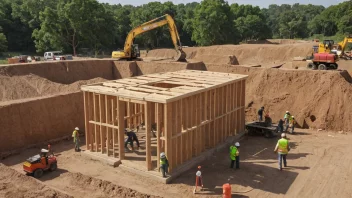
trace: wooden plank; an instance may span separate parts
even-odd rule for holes
[[[84,100],[84,107],[85,123],[85,128],[86,144],[87,149],[88,151],[90,146],[89,142],[90,144],[89,135],[89,101],[88,103],[89,97],[89,92],[83,92]]]
[[[152,105],[151,102],[147,102],[145,105],[145,118],[146,136],[146,163],[147,169],[148,171],[152,169],[151,152],[151,115],[152,111],[151,106]]]
[[[94,121],[98,121],[98,112],[97,110],[98,106],[97,102],[98,103],[97,97],[99,97],[95,94],[93,94],[94,110]],[[94,143],[95,141],[95,152],[98,152],[99,140],[98,142],[99,137],[97,136],[99,136],[98,131],[98,127],[96,124],[94,127],[94,132],[95,132],[94,136],[95,140]]]
[[[127,98],[119,97],[119,100],[127,102],[130,102],[139,104],[143,104],[143,105],[147,102],[145,101],[138,100]]]
[[[105,118],[106,118],[105,122],[107,123],[110,123],[111,121],[111,111],[110,109],[111,107],[109,102],[108,99],[109,96],[105,95],[105,104],[106,108],[105,115],[106,113]],[[111,147],[111,135],[110,130],[112,128],[106,127],[106,152],[109,157],[110,152],[109,154]]]
[[[117,99],[116,97],[112,97],[110,101],[111,103],[111,110],[110,108],[112,117],[111,119],[113,127],[114,126],[115,126],[116,119],[116,115],[117,111],[116,112],[117,104]],[[112,143],[113,157],[116,157],[116,149],[117,149],[115,145],[119,142],[116,141],[117,137],[116,131],[118,131],[118,129],[113,128],[112,131]]]
[[[94,93],[88,92],[87,91],[88,95],[88,100],[89,116],[88,123],[89,123],[89,121],[94,119],[94,105],[93,101]],[[89,150],[92,152],[94,149],[95,136],[94,131],[94,125],[91,124],[88,124],[89,129],[89,143],[90,145]]]
[[[185,129],[187,130],[190,126],[190,99],[189,97],[184,99],[185,103],[185,111],[184,115],[185,119]],[[183,141],[185,145],[185,161],[189,159],[190,157],[190,153],[189,140],[189,136],[186,134],[184,137]]]
[[[158,103],[156,104],[157,116],[156,114],[157,118],[156,120],[157,124],[157,167],[160,167],[160,161],[161,145],[161,141],[160,139],[161,135],[162,119],[162,104]],[[159,171],[160,173],[160,169],[158,169]]]
[[[110,124],[102,123],[101,122],[89,121],[90,124],[93,124],[98,126],[99,127],[108,127],[116,129],[118,129],[118,126],[114,126]]]
[[[173,109],[172,108],[172,104],[168,103],[169,104],[164,104],[164,122],[165,128],[164,126],[165,132],[165,152],[170,161],[171,160],[173,159],[172,152],[172,144],[171,140],[172,132],[172,113]],[[172,163],[174,162],[169,162],[170,166],[169,168],[170,172],[171,172],[173,168]]]
[[[102,123],[106,123],[106,105],[105,100],[106,102],[105,97],[107,95],[100,95],[101,109],[101,118],[100,122]],[[106,127],[103,127],[101,124],[101,138],[102,136],[101,143],[101,147],[102,153],[104,153],[106,152],[107,140],[106,136],[107,134]]]
[[[119,156],[120,160],[123,160],[125,158],[124,145],[124,134],[125,124],[124,120],[125,110],[125,102],[122,101],[118,99],[117,98],[118,116],[118,136]]]

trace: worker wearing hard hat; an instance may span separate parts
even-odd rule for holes
[[[168,160],[164,152],[160,153],[160,167],[162,171],[162,175],[164,179],[166,176],[167,173],[168,175],[168,167],[169,165]]]
[[[291,130],[291,134],[295,133],[294,132],[294,128],[296,123],[294,116],[289,117],[292,118],[290,120]]]
[[[289,113],[291,112],[287,111],[286,112],[284,116],[284,120],[286,128],[285,127],[285,132],[287,132],[289,127],[291,114]]]
[[[274,150],[274,152],[278,152],[279,170],[282,170],[282,160],[284,164],[284,167],[287,167],[287,163],[286,158],[287,155],[290,150],[289,143],[288,141],[285,133],[282,133],[281,135],[281,139],[279,139]]]
[[[79,137],[79,128],[77,127],[76,126],[72,134],[73,140],[73,141],[75,144],[75,151],[78,152],[80,151],[79,144],[79,140],[80,142]]]
[[[196,182],[195,187],[193,193],[196,193],[198,186],[199,186],[201,190],[203,187],[202,175],[201,170],[201,166],[198,166],[198,171],[196,173]]]
[[[236,163],[236,169],[239,169],[239,150],[238,150],[240,146],[239,142],[236,142],[235,145],[231,146],[230,147],[230,155],[231,163],[230,168],[233,168],[234,166],[235,161]]]

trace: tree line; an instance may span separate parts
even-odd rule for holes
[[[104,3],[100,3],[96,0],[1,0],[0,5],[0,52],[8,51],[43,52],[49,50],[61,50],[76,54],[78,49],[87,48],[97,53],[103,50],[111,51],[123,47],[128,32],[133,28],[145,22],[165,14],[170,14],[175,19],[183,46],[203,46],[221,44],[236,44],[242,41],[273,38],[290,39],[311,37],[316,34],[327,36],[340,35],[352,33],[352,0],[325,8],[324,6],[293,4],[271,5],[267,8],[259,8],[259,6],[231,4],[224,0],[204,0],[199,3],[196,2],[176,5],[171,2],[152,2],[140,6],[122,5],[112,5]],[[135,42],[147,49],[166,47],[173,47],[167,27],[163,27],[144,34],[136,38]]]

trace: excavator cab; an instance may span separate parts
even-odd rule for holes
[[[132,57],[135,58],[140,57],[140,50],[138,44],[133,44],[132,47]]]

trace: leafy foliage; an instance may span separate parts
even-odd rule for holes
[[[242,41],[272,38],[305,38],[322,37],[339,39],[352,32],[352,4],[351,0],[326,8],[322,6],[294,4],[271,5],[267,8],[260,9],[258,6],[233,4],[229,5],[226,0],[204,0],[199,3],[197,2],[176,5],[171,2],[152,2],[140,6],[122,5],[112,5],[105,3],[100,3],[96,0],[1,0],[0,5],[0,51],[8,50],[13,51],[41,52],[49,50],[62,50],[76,54],[80,48],[88,48],[98,53],[102,50],[107,51],[122,48],[127,35],[132,28],[150,20],[169,13],[175,20],[182,43],[189,46],[198,45],[235,44]],[[135,42],[146,48],[173,47],[168,27],[167,26],[150,31],[137,37]]]

